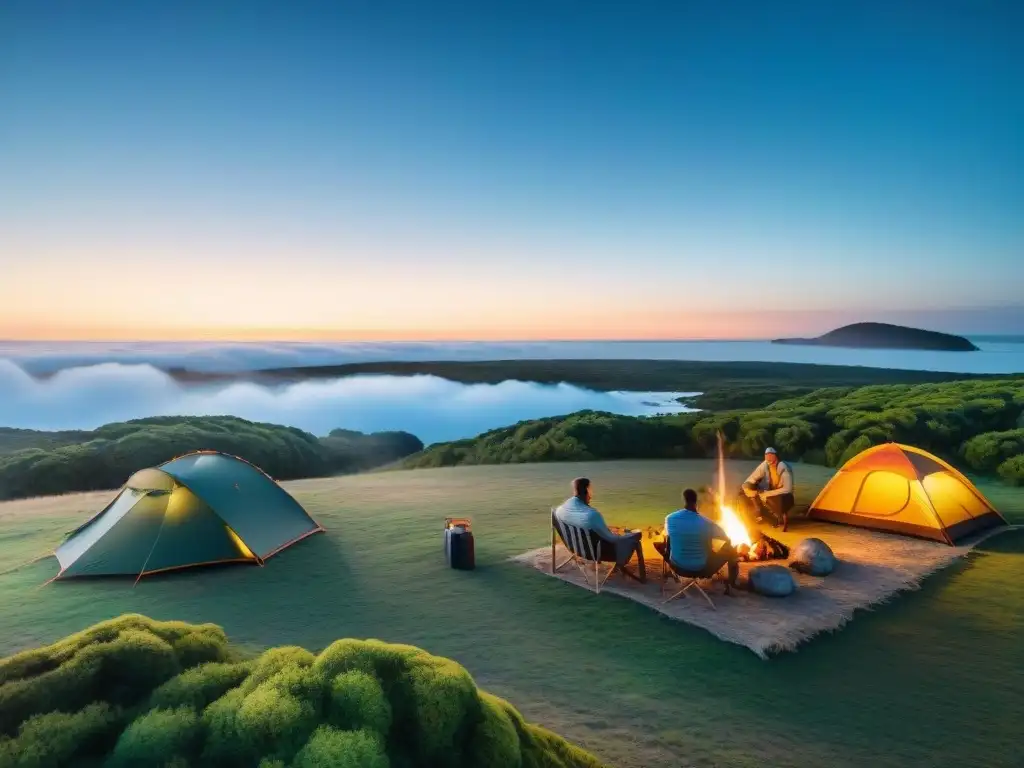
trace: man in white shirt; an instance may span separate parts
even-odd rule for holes
[[[756,521],[761,522],[765,513],[773,520],[773,527],[777,527],[781,524],[783,532],[788,529],[788,514],[794,505],[793,484],[792,472],[788,464],[779,460],[776,450],[770,447],[765,450],[765,460],[756,468],[742,485],[742,492],[749,499],[754,511]]]

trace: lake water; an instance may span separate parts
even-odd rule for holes
[[[544,385],[533,382],[507,381],[496,384],[463,384],[431,376],[364,376],[313,380],[270,387],[248,382],[230,382],[197,387],[183,387],[162,371],[148,364],[116,365],[105,364],[64,369],[48,379],[37,380],[10,361],[0,360],[0,426],[43,430],[92,429],[107,423],[158,415],[233,415],[254,421],[286,424],[323,436],[336,427],[368,432],[397,430],[411,432],[427,443],[472,437],[489,430],[526,420],[590,410],[637,416],[688,410],[674,400],[683,393],[597,392],[566,384]]]
[[[507,342],[259,343],[216,343],[0,342],[0,358],[8,358],[30,373],[45,373],[67,367],[105,362],[149,363],[158,367],[181,366],[203,371],[236,371],[275,367],[322,365],[380,361],[474,361],[504,359],[638,359],[812,363],[965,373],[1024,373],[1024,337],[986,337],[977,337],[978,352],[941,352],[890,350],[865,350],[775,345],[763,340],[739,341]]]
[[[520,381],[466,385],[430,376],[368,376],[314,380],[273,387],[241,382],[184,388],[160,369],[175,366],[207,371],[238,371],[262,368],[394,360],[583,359],[592,358],[825,363],[973,373],[1012,373],[1024,371],[1024,339],[979,340],[980,352],[948,353],[832,349],[775,345],[762,341],[605,342],[410,344],[224,344],[0,343],[0,426],[40,429],[91,429],[109,422],[159,415],[235,415],[246,419],[291,425],[322,436],[335,427],[364,431],[401,430],[412,432],[426,443],[464,438],[521,421],[590,409],[629,415],[648,415],[686,410],[674,400],[683,393],[597,392],[565,384],[550,386]],[[46,372],[54,376],[41,380],[33,377]]]

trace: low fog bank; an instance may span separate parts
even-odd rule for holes
[[[251,370],[380,362],[401,362],[600,359],[607,360],[684,360],[700,362],[744,362],[805,363],[965,373],[1012,373],[1024,371],[1024,345],[1019,337],[975,339],[979,352],[949,352],[837,348],[779,345],[764,341],[583,341],[541,342],[353,342],[344,343],[256,342],[251,343],[155,342],[46,342],[0,341],[0,359],[5,358],[37,377],[63,369],[109,363],[129,365],[148,364],[160,369],[186,368],[199,372],[237,373]]]
[[[600,410],[626,415],[648,415],[689,410],[674,400],[686,393],[597,392],[566,384],[542,385],[534,382],[506,381],[496,384],[463,384],[432,376],[360,376],[269,386],[246,382],[204,386],[183,386],[151,364],[106,363],[62,369],[48,379],[38,380],[13,361],[0,358],[0,426],[45,430],[94,429],[106,423],[159,415],[233,415],[250,420],[290,425],[321,436],[338,427],[366,432],[397,430],[413,433],[426,444],[468,437],[522,420],[559,415],[586,409]]]

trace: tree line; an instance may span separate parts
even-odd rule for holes
[[[914,445],[929,451],[969,472],[998,476],[1011,484],[1024,485],[1024,382],[1017,379],[825,388],[795,397],[778,400],[762,408],[706,411],[661,417],[630,417],[591,411],[523,422],[469,439],[434,445],[402,462],[405,467],[433,467],[471,464],[645,458],[701,458],[714,455],[718,430],[723,432],[731,458],[757,458],[771,445],[789,459],[837,467],[866,448],[891,441]]]
[[[32,445],[0,454],[0,500],[81,491],[119,488],[136,470],[161,464],[182,454],[198,450],[212,450],[237,455],[260,467],[275,479],[284,480],[354,472],[392,463],[423,448],[423,443],[415,436],[402,432],[363,433],[337,429],[322,439],[296,428],[255,422],[229,416],[207,417],[170,416],[149,418],[109,424],[89,432],[44,433],[26,434],[26,430],[5,430],[0,436],[0,451],[6,445]]]

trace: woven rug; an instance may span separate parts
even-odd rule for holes
[[[955,547],[918,539],[817,522],[799,521],[796,530],[783,534],[770,529],[765,532],[791,547],[803,538],[816,537],[827,543],[840,561],[832,574],[819,578],[791,571],[797,584],[796,592],[785,598],[766,597],[735,589],[732,597],[723,595],[724,584],[700,582],[716,605],[714,611],[694,589],[666,604],[662,601],[680,588],[670,579],[662,592],[661,556],[653,549],[653,540],[643,538],[648,581],[645,585],[616,575],[607,581],[595,599],[615,599],[612,595],[635,600],[669,617],[703,628],[722,640],[745,646],[762,658],[778,652],[795,650],[799,644],[818,634],[839,629],[852,619],[855,611],[887,601],[898,592],[915,589],[929,575],[962,558],[987,537],[1011,529],[1004,527],[990,530]],[[511,558],[557,579],[593,591],[577,568],[571,564],[551,575],[551,546],[546,546]],[[568,554],[560,542],[556,550],[556,562],[561,563]],[[758,563],[741,564],[741,584],[747,572]],[[787,565],[785,560],[772,560],[773,564]]]

